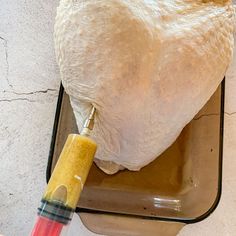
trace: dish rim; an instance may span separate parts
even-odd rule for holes
[[[218,175],[218,189],[216,197],[213,203],[207,211],[201,215],[194,218],[173,218],[153,216],[144,216],[126,213],[122,213],[106,211],[90,209],[77,207],[75,211],[77,213],[105,214],[107,215],[118,216],[128,217],[141,219],[162,221],[175,222],[190,224],[196,223],[202,221],[207,218],[210,214],[214,212],[218,205],[220,201],[222,192],[222,186],[223,152],[224,126],[224,117],[225,95],[225,77],[221,83],[221,89],[220,118],[219,151]],[[54,121],[52,134],[47,165],[46,174],[46,182],[48,183],[51,176],[51,172],[53,156],[54,152],[57,133],[61,110],[62,100],[63,100],[64,88],[61,82],[60,86],[56,109]]]

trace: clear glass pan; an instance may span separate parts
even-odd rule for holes
[[[80,214],[84,223],[92,230],[101,233],[107,233],[111,235],[118,235],[102,229],[94,226],[89,227],[89,225],[95,218],[91,218],[93,215],[102,224],[105,224],[105,218],[101,222],[102,216],[110,216],[109,221],[115,217],[120,218],[124,217],[137,220],[137,222],[158,220],[159,221],[170,221],[186,223],[192,223],[197,222],[207,217],[216,207],[219,201],[221,193],[222,156],[223,136],[224,98],[224,80],[217,90],[208,102],[189,124],[185,127],[176,141],[161,155],[156,160],[145,167],[140,172],[123,171],[111,176],[105,174],[93,165],[84,188],[77,210]],[[49,179],[68,134],[78,132],[69,99],[61,86],[58,102],[49,157],[47,173],[47,180]],[[126,235],[131,235],[130,232]]]

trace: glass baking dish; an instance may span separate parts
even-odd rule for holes
[[[175,142],[162,154],[154,161],[140,171],[136,172],[125,170],[110,176],[104,173],[93,164],[76,210],[85,226],[92,231],[98,233],[108,235],[174,235],[187,223],[193,223],[201,221],[214,211],[219,201],[221,193],[222,163],[223,137],[224,102],[224,80],[209,101],[194,118],[183,130]],[[69,133],[78,133],[74,115],[68,98],[61,85],[59,94],[47,169],[47,181],[48,181],[59,156],[66,139]]]

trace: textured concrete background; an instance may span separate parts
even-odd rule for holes
[[[0,0],[0,130],[0,233],[6,236],[28,235],[33,224],[36,211],[42,192],[45,186],[45,173],[57,97],[59,84],[59,75],[54,55],[52,35],[55,14],[58,1],[12,0],[8,1]],[[236,60],[228,73],[226,84],[226,104],[225,127],[224,166],[223,194],[219,207],[208,219],[200,223],[186,226],[178,235],[185,236],[223,235],[227,236],[236,235],[236,176],[235,172],[236,168],[236,72]],[[73,226],[68,235],[78,235],[89,236],[94,235],[86,230],[77,217],[73,221]]]

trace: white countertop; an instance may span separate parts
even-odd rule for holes
[[[34,222],[37,206],[45,186],[45,174],[58,91],[59,83],[59,74],[54,55],[52,34],[55,11],[59,1],[42,1],[18,0],[8,1],[0,0],[0,123],[0,234],[11,236],[28,235]],[[223,180],[223,191],[221,200],[219,205],[212,215],[200,223],[185,226],[178,235],[183,236],[197,236],[202,235],[229,236],[236,235],[236,125],[236,59],[228,72],[226,79],[226,103],[225,126]],[[89,236],[94,235],[83,226],[78,217],[73,219],[70,236],[75,235]]]

